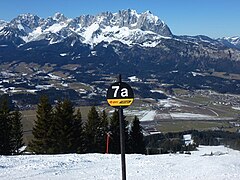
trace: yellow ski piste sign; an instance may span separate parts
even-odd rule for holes
[[[115,82],[117,83],[113,83],[108,89],[107,94],[107,101],[109,105],[115,108],[125,108],[131,105],[132,104],[134,100],[134,96],[132,88],[126,83],[122,82]]]
[[[128,98],[130,99],[107,99],[108,102],[110,106],[130,106],[133,102],[134,99],[132,98]]]

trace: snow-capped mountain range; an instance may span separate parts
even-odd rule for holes
[[[218,40],[220,41],[226,45],[232,47],[236,47],[240,49],[240,37],[236,36],[234,37],[225,37]]]
[[[125,44],[130,45],[138,44],[147,47],[154,47],[164,38],[172,38],[179,39],[179,37],[173,35],[169,27],[156,16],[149,11],[138,13],[134,10],[120,10],[117,13],[105,12],[95,15],[82,15],[73,19],[65,17],[62,13],[56,13],[53,17],[49,17],[45,19],[41,18],[36,15],[28,14],[24,14],[20,15],[9,22],[0,21],[0,39],[12,40],[16,45],[23,44],[34,41],[44,40],[48,40],[50,44],[58,43],[69,37],[73,37],[74,39],[90,45],[95,45],[103,41],[110,43],[114,41],[120,41]],[[228,46],[240,48],[240,37],[235,37],[233,38],[226,38],[218,39],[218,42]]]
[[[72,36],[87,44],[95,45],[103,41],[110,42],[117,40],[129,45],[139,43],[144,43],[144,45],[154,46],[162,38],[170,38],[173,36],[168,26],[156,16],[155,16],[149,11],[139,14],[134,10],[129,9],[116,12],[118,13],[105,12],[95,16],[91,15],[83,15],[73,19],[67,18],[63,14],[57,13],[52,17],[44,19],[32,14],[23,14],[18,16],[8,23],[0,20],[0,38],[4,37],[10,39],[13,34],[17,37],[24,43],[45,39],[49,40],[51,44],[61,41],[67,37]]]
[[[77,99],[84,96],[84,100],[91,104],[91,97],[95,94],[93,99],[102,100],[102,90],[106,88],[105,79],[109,79],[110,75],[121,73],[128,77],[136,77],[140,79],[144,82],[149,81],[148,85],[139,81],[137,94],[141,97],[154,97],[159,98],[159,93],[155,93],[149,94],[151,89],[158,89],[161,85],[157,83],[151,83],[157,81],[164,84],[173,84],[177,86],[192,89],[198,89],[207,88],[218,91],[225,92],[239,92],[240,90],[238,74],[236,79],[231,79],[230,73],[240,74],[240,56],[239,37],[230,38],[214,39],[203,35],[195,36],[177,36],[173,34],[168,26],[156,16],[150,12],[138,13],[133,10],[123,10],[116,13],[106,12],[95,15],[83,15],[73,19],[65,17],[63,14],[57,13],[52,17],[44,19],[32,14],[24,14],[20,15],[9,22],[0,21],[0,87],[2,87],[4,93],[8,90],[15,91],[16,88],[26,89],[26,92],[38,91],[40,89],[58,87],[61,91],[63,87],[70,91],[71,96]],[[90,87],[79,91],[83,85],[76,86],[76,85],[71,86],[66,83],[80,82]],[[225,72],[225,79],[220,79],[211,76],[221,74]],[[51,85],[53,80],[55,85]],[[212,72],[221,72],[215,74]],[[86,90],[87,94],[83,94]]]

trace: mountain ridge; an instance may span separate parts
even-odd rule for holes
[[[139,44],[148,47],[155,47],[162,38],[170,38],[181,39],[182,36],[177,36],[173,34],[167,24],[163,22],[160,18],[154,15],[149,11],[138,13],[134,10],[129,9],[125,10],[120,10],[115,13],[107,12],[103,12],[96,15],[84,15],[74,18],[69,18],[58,12],[51,17],[43,18],[29,13],[25,14],[21,14],[9,22],[0,21],[0,39],[11,39],[11,33],[14,33],[17,39],[14,44],[19,45],[33,41],[37,41],[47,39],[52,43],[56,43],[63,40],[69,36],[73,36],[77,39],[86,44],[95,45],[104,41],[110,43],[116,40],[120,41],[125,44],[130,45]],[[219,42],[226,46],[240,49],[240,39],[237,44],[232,38],[222,38],[214,39],[210,38],[211,40]],[[16,44],[16,42],[20,42],[20,44]]]
[[[84,43],[91,44],[97,44],[104,40],[110,42],[117,40],[122,40],[123,43],[129,44],[145,40],[149,38],[153,40],[161,39],[159,38],[164,37],[172,37],[172,34],[168,26],[156,16],[155,16],[148,11],[140,14],[133,10],[127,9],[129,10],[123,10],[116,13],[107,12],[101,13],[95,16],[91,15],[84,15],[77,17],[73,19],[65,17],[62,13],[56,13],[53,17],[49,17],[45,19],[39,17],[35,15],[29,14],[22,14],[12,20],[8,23],[5,23],[0,31],[0,35],[2,39],[7,36],[9,31],[15,31],[16,36],[23,40],[26,43],[33,41],[44,39],[47,36],[52,37],[50,36],[56,35],[59,39],[63,39],[74,34],[76,36]],[[51,43],[56,43],[57,41],[52,38]],[[146,38],[138,39],[139,35]]]

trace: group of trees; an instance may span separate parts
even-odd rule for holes
[[[172,153],[187,151],[191,151],[196,150],[196,149],[200,144],[203,145],[211,146],[224,145],[231,148],[238,150],[240,150],[240,133],[218,130],[213,130],[215,131],[209,130],[205,131],[191,130],[187,130],[189,131],[177,132],[171,132],[163,134],[161,134],[163,133],[150,135],[145,137],[145,142],[147,142],[146,144],[147,154],[154,154],[165,153],[174,152]],[[186,145],[183,139],[183,135],[185,135],[186,134],[191,134],[193,139],[194,143],[189,145]]]
[[[106,151],[107,135],[110,135],[110,142],[108,148],[109,153],[120,154],[120,127],[118,111],[114,111],[110,116],[104,111],[100,112],[93,106],[88,113],[87,122],[83,122],[80,109],[75,110],[74,106],[70,100],[59,101],[55,106],[52,106],[47,96],[42,96],[38,104],[36,112],[37,119],[36,120],[32,132],[33,138],[29,143],[29,150],[37,154],[81,153],[105,153]],[[148,153],[163,153],[193,150],[200,144],[209,145],[216,145],[223,144],[235,149],[240,149],[240,134],[223,131],[198,131],[194,130],[182,132],[150,135],[144,138],[140,124],[139,119],[135,116],[131,122],[124,120],[124,129],[125,135],[126,153],[139,153],[144,154],[148,149]],[[19,150],[23,145],[23,131],[21,121],[21,113],[9,102],[6,96],[0,98],[0,155],[20,154]],[[192,137],[195,143],[190,147],[184,145],[183,138],[183,134],[192,134]],[[144,139],[147,142],[145,147]]]
[[[119,125],[119,117],[116,110],[109,118],[104,110],[99,113],[94,106],[89,110],[87,121],[83,124],[81,113],[79,109],[75,110],[74,106],[70,100],[66,100],[58,102],[55,107],[51,105],[47,97],[43,96],[41,98],[37,108],[37,120],[35,121],[35,125],[32,132],[34,137],[33,139],[29,144],[29,149],[37,154],[48,154],[71,153],[105,153],[106,149],[106,142],[107,134],[110,134],[109,153],[120,153],[120,145],[119,138],[120,140]],[[126,148],[126,153],[145,153],[145,147],[141,127],[138,119],[136,116],[129,127],[126,120],[125,122]]]
[[[24,145],[23,142],[23,133],[21,121],[21,113],[16,109],[11,108],[10,104],[6,95],[0,98],[0,155],[6,155],[17,154],[19,153],[19,149]]]
[[[94,106],[89,110],[87,121],[83,124],[81,113],[79,109],[75,110],[74,106],[70,100],[59,101],[53,108],[47,96],[41,97],[37,107],[36,114],[37,118],[34,125],[32,133],[34,138],[29,143],[28,149],[37,154],[47,154],[70,153],[106,153],[106,144],[107,134],[110,134],[109,153],[120,153],[120,138],[118,112],[116,111],[109,117],[104,110],[99,113]],[[14,109],[7,96],[5,96],[0,99],[0,155],[20,154],[19,149],[24,145],[23,140],[23,134],[21,113],[16,109]],[[131,153],[145,153],[145,143],[144,145],[142,130],[138,119],[136,116],[130,126],[124,119],[125,125],[126,147],[126,152]]]

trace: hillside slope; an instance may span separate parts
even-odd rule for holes
[[[178,180],[187,179],[191,180],[195,179],[204,180],[236,180],[240,179],[240,175],[239,171],[240,165],[239,158],[240,152],[220,146],[200,146],[198,151],[192,152],[192,155],[177,154],[157,155],[141,155],[135,154],[126,156],[127,170],[127,180],[156,180],[160,179],[169,180]],[[97,180],[107,180],[120,179],[121,173],[120,155],[106,154],[86,154],[82,155],[74,154],[70,154],[66,155],[47,155],[6,156],[0,156],[0,178],[3,180],[16,179],[31,180],[44,180],[49,179],[53,180],[66,179]]]

